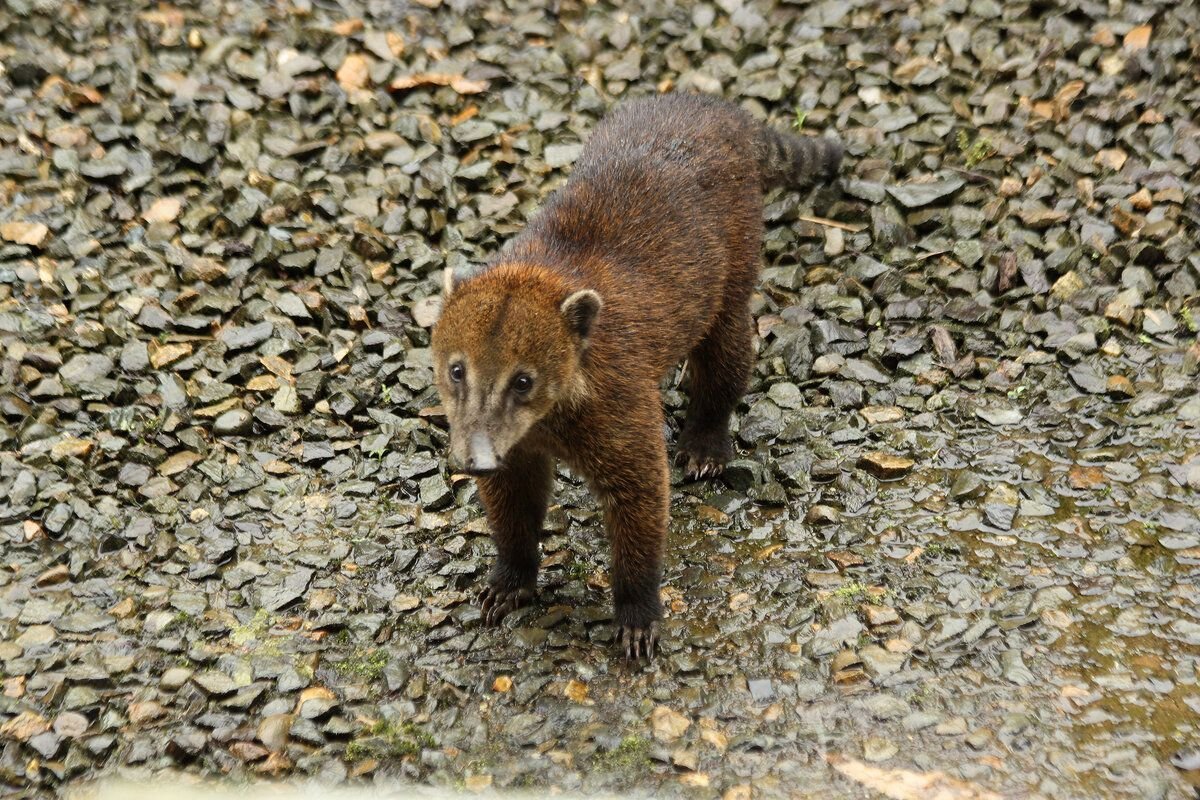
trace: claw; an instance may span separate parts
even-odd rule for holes
[[[507,614],[518,609],[533,597],[533,591],[527,588],[513,589],[505,589],[499,586],[489,585],[482,590],[480,598],[482,616],[485,626],[492,627],[498,625]]]
[[[653,660],[656,653],[658,640],[658,626],[655,621],[645,628],[626,626],[621,626],[619,630],[618,644],[626,662],[633,662],[644,658],[649,661]]]
[[[709,460],[702,461],[693,459],[689,463],[687,470],[685,472],[686,477],[690,480],[699,480],[717,477],[724,472],[724,464]]]

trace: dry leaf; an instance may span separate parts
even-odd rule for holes
[[[168,365],[189,355],[194,351],[190,343],[159,344],[151,340],[148,350],[151,363],[156,369]]]
[[[1094,158],[1094,163],[1106,167],[1115,171],[1120,171],[1128,157],[1126,152],[1118,148],[1101,149]]]
[[[0,726],[0,739],[11,739],[19,741],[25,741],[49,730],[50,726],[46,719],[32,711],[24,711]]]
[[[476,793],[484,792],[492,786],[493,782],[493,776],[488,773],[483,775],[473,775],[466,778],[464,782],[464,787],[469,791]]]
[[[1152,31],[1152,26],[1148,25],[1142,25],[1132,29],[1124,36],[1124,48],[1128,51],[1137,51],[1143,49],[1148,45]]]
[[[161,475],[168,476],[178,474],[185,471],[203,458],[195,451],[182,451],[171,456],[165,460],[158,466],[158,470]]]
[[[143,219],[151,223],[172,221],[179,215],[182,205],[181,199],[173,197],[164,197],[155,201],[143,215]]]
[[[973,784],[952,778],[941,772],[920,773],[903,769],[884,769],[870,766],[861,762],[836,755],[829,755],[826,760],[844,776],[893,800],[1002,800],[1000,795]]]
[[[1054,119],[1060,121],[1065,120],[1069,113],[1071,104],[1079,95],[1087,85],[1081,80],[1074,80],[1065,84],[1055,97],[1053,105],[1054,113]]]
[[[354,92],[365,88],[369,81],[369,73],[370,63],[366,57],[360,54],[350,54],[345,59],[336,74],[337,81],[346,92]]]
[[[161,718],[167,713],[166,709],[159,703],[152,701],[144,702],[133,702],[129,704],[127,711],[129,720],[133,725],[138,726]]]
[[[316,686],[307,688],[300,692],[299,700],[297,707],[301,707],[305,703],[311,700],[322,700],[331,701],[335,699],[333,692],[327,688],[322,686]]]
[[[394,32],[390,31],[386,33],[386,39],[388,47],[394,57],[399,57],[404,54],[406,47],[405,41],[402,36]]]
[[[275,391],[279,388],[280,384],[279,380],[274,375],[259,375],[251,379],[246,385],[247,390],[253,392],[271,392]]]
[[[0,236],[5,240],[18,244],[39,247],[44,243],[49,234],[49,229],[44,223],[16,222],[10,222],[0,225]]]
[[[1106,25],[1102,25],[1096,29],[1091,38],[1092,43],[1105,47],[1110,47],[1114,45],[1116,41],[1115,37],[1111,29]]]
[[[86,457],[93,447],[94,443],[92,440],[73,437],[67,437],[53,445],[51,449],[51,456],[56,460],[63,459],[69,457],[82,458]]]
[[[363,30],[364,24],[362,18],[348,18],[337,23],[332,26],[332,32],[340,36],[350,36]]]
[[[450,121],[451,126],[456,126],[476,116],[479,112],[478,106],[474,104],[470,104],[461,111],[452,117]]]
[[[186,21],[182,10],[164,3],[160,3],[157,9],[139,13],[138,17],[143,21],[169,28],[181,28]]]
[[[424,88],[436,86],[449,86],[459,94],[476,94],[485,91],[489,85],[487,81],[467,79],[460,74],[442,73],[417,73],[412,75],[402,76],[394,80],[389,87],[394,91],[401,91],[416,88]]]
[[[665,706],[660,705],[653,710],[651,720],[654,736],[658,741],[669,742],[678,739],[691,725],[691,721],[677,712]]]
[[[583,704],[588,701],[588,687],[586,683],[571,679],[566,685],[564,689],[564,696],[577,703]]]

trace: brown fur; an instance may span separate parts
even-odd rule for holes
[[[832,140],[803,139],[769,130],[732,104],[704,96],[668,95],[618,106],[598,125],[567,183],[485,270],[450,290],[433,338],[437,381],[451,423],[452,455],[470,459],[478,442],[488,443],[500,466],[478,480],[499,555],[484,595],[485,619],[492,624],[532,596],[536,585],[539,534],[552,483],[554,459],[561,459],[586,478],[601,502],[612,549],[612,589],[620,642],[628,657],[651,653],[661,611],[659,589],[668,522],[669,476],[659,384],[668,370],[686,357],[691,369],[691,403],[677,449],[691,476],[716,475],[732,452],[728,420],[745,388],[752,362],[752,321],[747,307],[761,260],[763,188],[782,181],[797,183],[830,175],[842,152]],[[514,374],[534,374],[534,390],[521,397],[514,382]],[[594,290],[602,304],[574,303],[580,290]],[[454,382],[450,369],[464,360],[464,381]]]

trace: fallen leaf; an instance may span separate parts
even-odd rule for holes
[[[182,451],[171,456],[162,462],[158,467],[159,473],[165,476],[171,476],[185,471],[203,458],[198,453],[191,451]]]
[[[720,752],[724,753],[728,747],[728,737],[723,733],[715,729],[707,728],[701,731],[701,739],[716,749]]]
[[[151,223],[173,221],[178,215],[182,207],[182,202],[179,198],[171,197],[164,197],[155,201],[143,215],[144,220]]]
[[[571,679],[566,685],[564,689],[564,696],[573,701],[582,704],[587,703],[588,699],[588,687],[586,683]]]
[[[14,739],[22,742],[49,730],[50,726],[46,719],[32,711],[24,711],[0,726],[0,738]]]
[[[1119,171],[1125,163],[1128,157],[1126,152],[1118,148],[1113,148],[1109,149],[1103,149],[1098,152],[1094,159],[1094,163],[1107,167],[1115,171]]]
[[[194,351],[190,343],[160,344],[152,340],[148,347],[150,362],[156,369],[170,364],[189,355]]]
[[[886,769],[874,767],[832,753],[825,758],[836,770],[846,777],[893,800],[1002,800],[1000,795],[971,783],[952,778],[940,771],[923,773],[902,769]]]
[[[362,18],[349,18],[333,24],[331,31],[340,36],[350,36],[363,30],[364,24]]]
[[[58,460],[69,457],[84,458],[91,450],[94,444],[93,440],[72,437],[68,437],[54,444],[51,450],[51,455],[53,459]]]
[[[417,73],[396,78],[390,85],[391,91],[401,91],[416,88],[425,88],[435,86],[449,86],[459,94],[476,94],[485,91],[489,85],[488,81],[466,79],[462,74],[445,73]]]
[[[476,116],[479,112],[479,108],[476,104],[471,104],[453,116],[450,121],[451,126],[456,126]]]
[[[159,703],[153,701],[133,702],[128,705],[128,718],[131,723],[137,726],[159,719],[167,713],[165,708]]]
[[[305,689],[300,692],[298,707],[311,700],[322,700],[331,701],[336,698],[332,691],[325,687],[320,686],[316,686]]]
[[[1067,83],[1056,95],[1053,102],[1053,118],[1059,121],[1065,120],[1069,113],[1071,104],[1076,99],[1086,86],[1085,82],[1081,80],[1075,80]]]
[[[350,54],[345,59],[335,75],[344,91],[351,92],[365,88],[369,81],[369,73],[370,63],[366,57],[360,54]]]
[[[0,236],[5,240],[18,244],[39,247],[44,243],[49,234],[49,229],[45,224],[19,221],[0,224]]]
[[[665,706],[661,705],[652,710],[651,721],[654,735],[659,741],[668,742],[678,739],[691,725],[691,721],[679,713]]]
[[[1143,49],[1148,45],[1152,31],[1152,26],[1148,25],[1141,25],[1130,30],[1125,36],[1123,42],[1125,51],[1137,51]]]
[[[489,774],[473,775],[466,778],[464,782],[464,787],[469,791],[476,793],[484,792],[492,786],[493,782],[493,776]]]

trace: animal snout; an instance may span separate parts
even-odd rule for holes
[[[464,462],[465,471],[473,475],[480,476],[493,473],[499,468],[500,464],[490,437],[486,433],[477,432],[470,435],[467,452]]]

